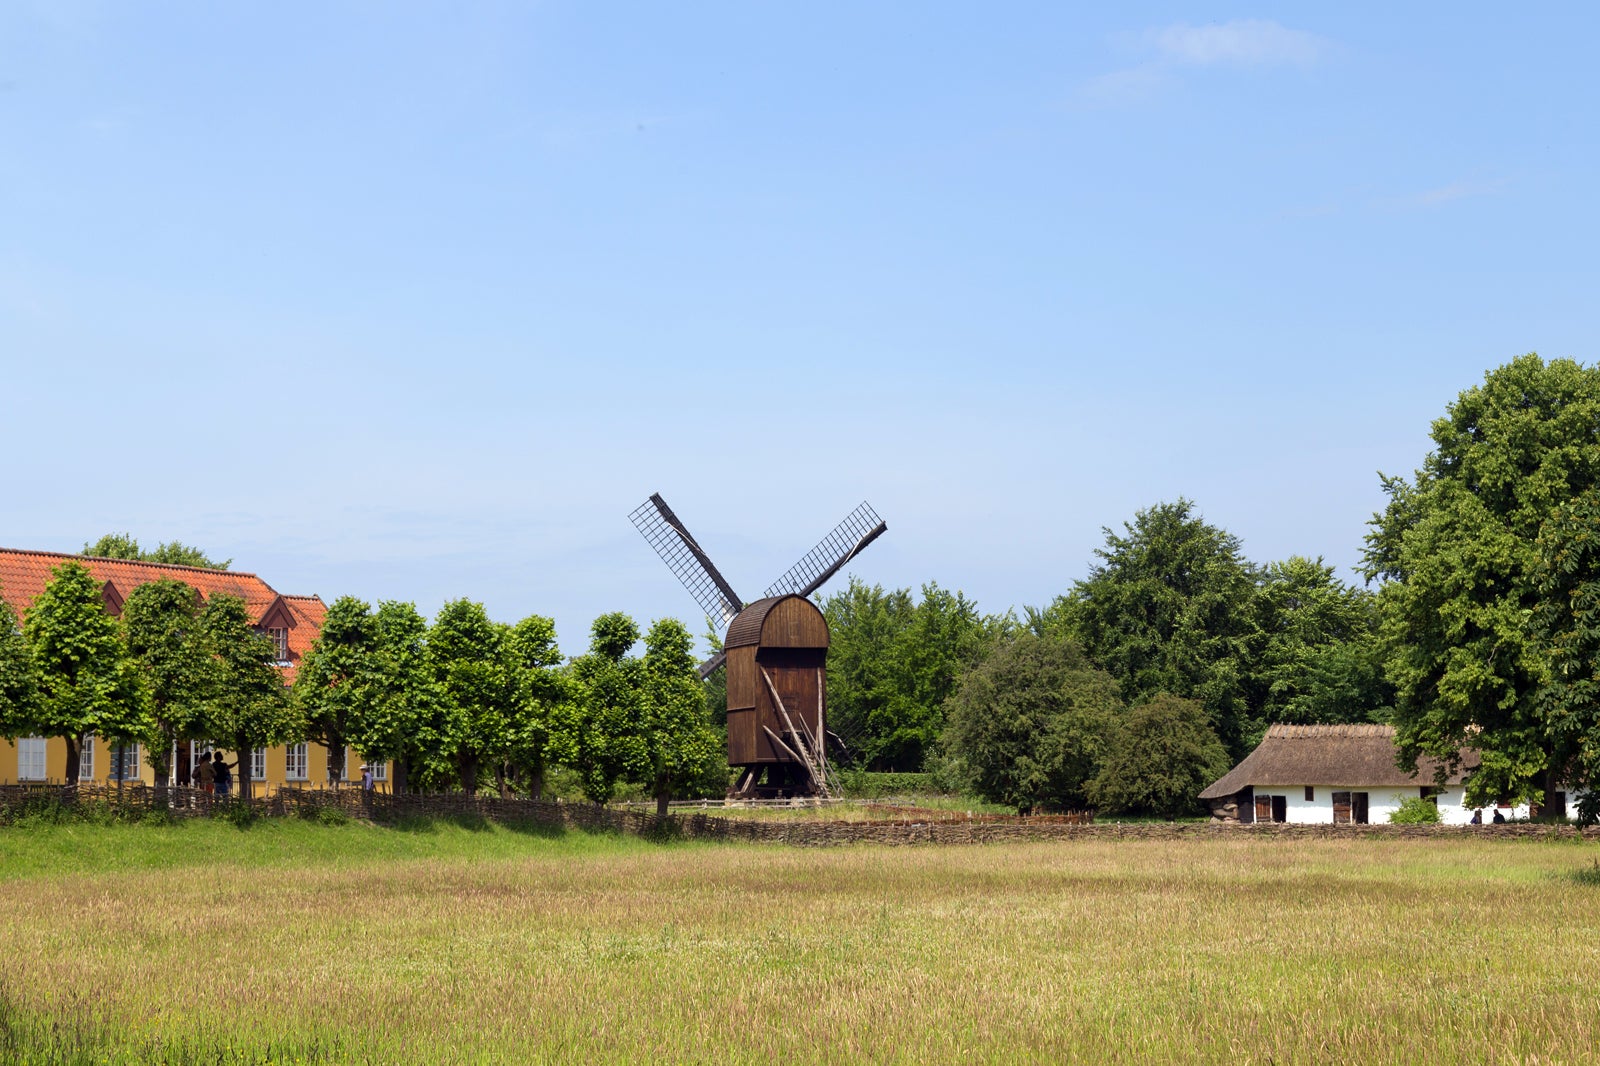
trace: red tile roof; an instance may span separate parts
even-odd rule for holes
[[[289,665],[283,668],[287,680],[292,682],[297,662],[308,651],[319,632],[327,608],[317,596],[281,596],[267,583],[255,574],[135,561],[99,558],[49,552],[0,549],[0,599],[6,600],[22,617],[52,577],[52,570],[66,562],[77,562],[87,567],[95,579],[115,588],[118,603],[136,586],[164,578],[180,580],[195,588],[204,599],[222,593],[243,599],[251,622],[259,624],[268,610],[281,598],[296,623],[288,627]]]

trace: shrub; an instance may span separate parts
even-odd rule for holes
[[[845,794],[853,798],[877,798],[921,794],[933,794],[941,791],[932,773],[883,773],[855,770],[841,770],[838,775]]]
[[[1399,808],[1389,815],[1390,824],[1412,825],[1437,824],[1442,820],[1436,803],[1416,796],[1403,799]]]
[[[1205,708],[1197,702],[1163,693],[1129,710],[1112,733],[1109,754],[1089,788],[1090,799],[1098,808],[1171,818],[1200,812],[1198,794],[1209,784],[1227,772],[1231,764],[1226,751],[1209,721]]]
[[[320,824],[330,826],[342,826],[348,824],[350,819],[346,812],[336,807],[322,807],[317,812],[316,819]]]

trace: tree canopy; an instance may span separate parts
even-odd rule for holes
[[[149,756],[156,782],[166,782],[174,741],[199,737],[205,721],[206,702],[216,683],[214,663],[207,650],[204,632],[200,624],[201,606],[197,590],[179,580],[164,579],[136,586],[129,593],[123,606],[121,628],[128,656],[142,680],[152,716]]]
[[[934,583],[924,585],[918,602],[909,589],[887,590],[852,578],[847,588],[827,597],[821,605],[830,629],[828,672],[830,728],[847,742],[854,764],[877,770],[920,771],[945,725],[945,704],[963,673],[982,659],[991,638],[1006,628],[1009,620],[980,615],[975,604],[959,592],[951,592]]]
[[[175,541],[160,543],[154,550],[142,551],[137,540],[127,533],[108,533],[95,542],[85,544],[80,554],[84,556],[196,567],[217,570],[227,570],[231,564],[231,559],[218,562],[209,558],[201,549]]]
[[[1389,677],[1396,689],[1395,722],[1403,760],[1426,755],[1454,764],[1461,748],[1475,748],[1483,762],[1467,783],[1470,801],[1481,803],[1516,797],[1538,798],[1574,755],[1570,730],[1552,727],[1545,714],[1561,704],[1541,702],[1551,662],[1534,623],[1548,593],[1571,595],[1575,568],[1562,579],[1559,544],[1581,530],[1581,514],[1562,510],[1594,492],[1600,472],[1600,370],[1529,354],[1486,374],[1483,384],[1462,392],[1432,427],[1433,448],[1412,478],[1385,477],[1388,506],[1372,519],[1363,566],[1371,577],[1384,579],[1379,598]],[[1563,626],[1547,612],[1543,622],[1553,637]],[[1549,558],[1541,562],[1541,534]]]
[[[83,565],[69,561],[53,569],[53,577],[28,610],[23,631],[31,651],[37,692],[30,729],[44,736],[63,738],[67,749],[65,779],[76,784],[81,740],[90,733],[118,741],[148,740],[153,730],[142,681],[125,655],[117,621],[105,609],[101,585]]]
[[[1206,786],[1227,772],[1233,763],[1211,726],[1204,708],[1196,702],[1161,693],[1145,703],[1134,706],[1116,721],[1105,758],[1087,791],[1096,808],[1173,817],[1198,811],[1198,795]]]
[[[1089,804],[1088,785],[1098,770],[1115,717],[1122,707],[1116,681],[1107,673],[1094,667],[1073,642],[1058,635],[1022,633],[999,643],[988,657],[966,674],[949,702],[944,747],[957,762],[956,772],[981,798],[1021,809],[1081,809]]]
[[[242,599],[218,593],[208,600],[200,617],[207,649],[216,670],[216,684],[208,700],[206,716],[207,734],[238,756],[239,795],[250,795],[250,755],[255,749],[297,740],[305,735],[305,724],[275,665],[276,650],[272,640],[254,631]]]

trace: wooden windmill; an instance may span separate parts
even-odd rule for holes
[[[729,797],[812,795],[826,797],[837,791],[826,755],[826,658],[829,636],[825,618],[808,597],[888,528],[865,501],[751,604],[743,602],[658,493],[630,513],[631,520],[716,625],[726,628],[723,651],[700,665],[702,679],[725,665],[727,673],[729,765],[743,770]]]

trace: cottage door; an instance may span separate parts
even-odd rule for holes
[[[1278,823],[1285,823],[1287,810],[1287,796],[1271,796],[1271,821]]]
[[[1351,822],[1352,793],[1348,791],[1334,791],[1332,795],[1333,811],[1335,824],[1347,824]]]
[[[1255,796],[1255,822],[1266,823],[1273,821],[1272,796]]]
[[[1352,792],[1351,797],[1351,807],[1352,819],[1355,824],[1368,824],[1368,802],[1369,794],[1365,792]]]

